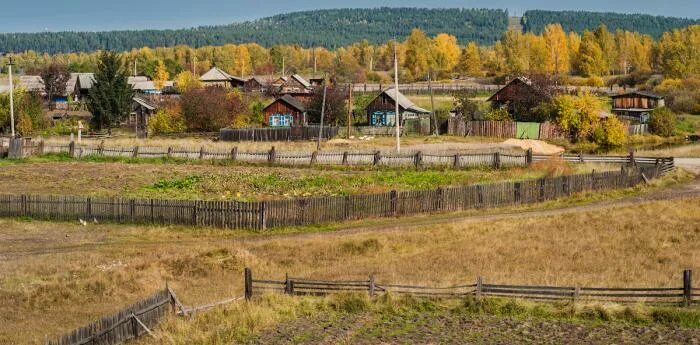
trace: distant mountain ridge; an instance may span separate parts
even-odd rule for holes
[[[461,44],[474,41],[480,44],[491,44],[498,40],[509,27],[519,27],[510,23],[507,11],[498,9],[438,9],[416,8],[384,8],[366,9],[337,9],[294,12],[233,24],[169,30],[148,30],[126,31],[14,33],[0,34],[0,51],[15,52],[30,50],[49,53],[74,52],[88,52],[102,49],[120,51],[143,47],[166,47],[178,45],[199,46],[255,42],[267,47],[277,44],[296,44],[307,47],[314,46],[323,46],[331,49],[365,40],[371,43],[382,43],[392,39],[404,39],[413,28],[421,28],[429,35],[445,32],[456,36]],[[700,20],[643,15],[587,12],[530,10],[524,13],[522,23],[523,30],[539,33],[547,23],[560,22],[565,29],[580,32],[585,29],[592,29],[602,22],[611,30],[619,28],[650,34],[657,37],[664,31],[693,24],[699,24]]]

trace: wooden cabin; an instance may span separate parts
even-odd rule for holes
[[[243,87],[244,91],[249,92],[263,92],[267,89],[272,82],[268,79],[258,76],[254,76],[247,79]]]
[[[289,95],[284,95],[279,98],[263,109],[263,114],[265,122],[268,126],[273,127],[306,126],[306,110],[304,104],[299,100]]]
[[[127,122],[122,124],[123,126],[134,129],[138,137],[141,138],[147,137],[148,133],[148,124],[150,117],[154,115],[157,110],[158,106],[146,98],[137,96],[132,99],[132,110]]]
[[[493,108],[506,108],[510,114],[516,115],[518,105],[527,107],[528,108],[536,106],[540,103],[551,99],[551,96],[534,85],[528,78],[523,77],[519,77],[512,80],[486,100],[491,103]]]
[[[280,89],[280,93],[311,93],[311,84],[306,80],[298,74],[295,74],[290,77],[281,85]]]
[[[366,108],[369,126],[395,126],[395,107],[398,98],[399,110],[399,122],[402,123],[405,119],[412,118],[416,118],[431,113],[427,110],[419,107],[402,94],[391,88],[382,92],[369,103]]]
[[[612,112],[620,118],[629,120],[638,121],[641,123],[647,123],[651,112],[655,109],[665,105],[663,97],[654,93],[643,91],[634,91],[626,93],[611,96],[612,102]]]
[[[234,88],[240,88],[244,87],[245,80],[237,77],[232,76],[224,71],[217,67],[213,67],[203,75],[200,78],[200,80],[205,87],[213,86],[227,88],[225,89]]]

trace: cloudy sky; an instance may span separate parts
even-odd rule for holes
[[[526,2],[515,0],[490,0],[486,1],[462,0],[355,0],[351,2],[335,0],[258,1],[236,0],[44,0],[19,1],[6,1],[0,8],[0,32],[73,31],[97,31],[117,29],[178,28],[206,25],[222,24],[253,19],[286,12],[322,8],[359,7],[430,7],[499,8],[508,9],[511,15],[521,15],[526,9],[548,9],[559,10],[564,9],[639,13],[696,18],[700,18],[700,0],[668,0],[664,1],[638,0],[592,0],[571,2],[560,0],[531,0]]]

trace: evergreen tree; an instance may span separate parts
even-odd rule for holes
[[[89,110],[92,114],[91,127],[98,130],[106,128],[111,131],[111,128],[128,116],[133,98],[134,92],[130,85],[127,83],[128,75],[120,55],[114,52],[101,52],[97,64],[97,71],[94,76],[95,79],[88,95],[87,104]]]

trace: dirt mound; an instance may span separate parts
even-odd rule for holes
[[[503,144],[517,146],[525,150],[532,149],[534,154],[550,155],[554,155],[563,153],[566,150],[562,147],[550,144],[543,141],[531,139],[509,139],[505,141],[504,140]]]

